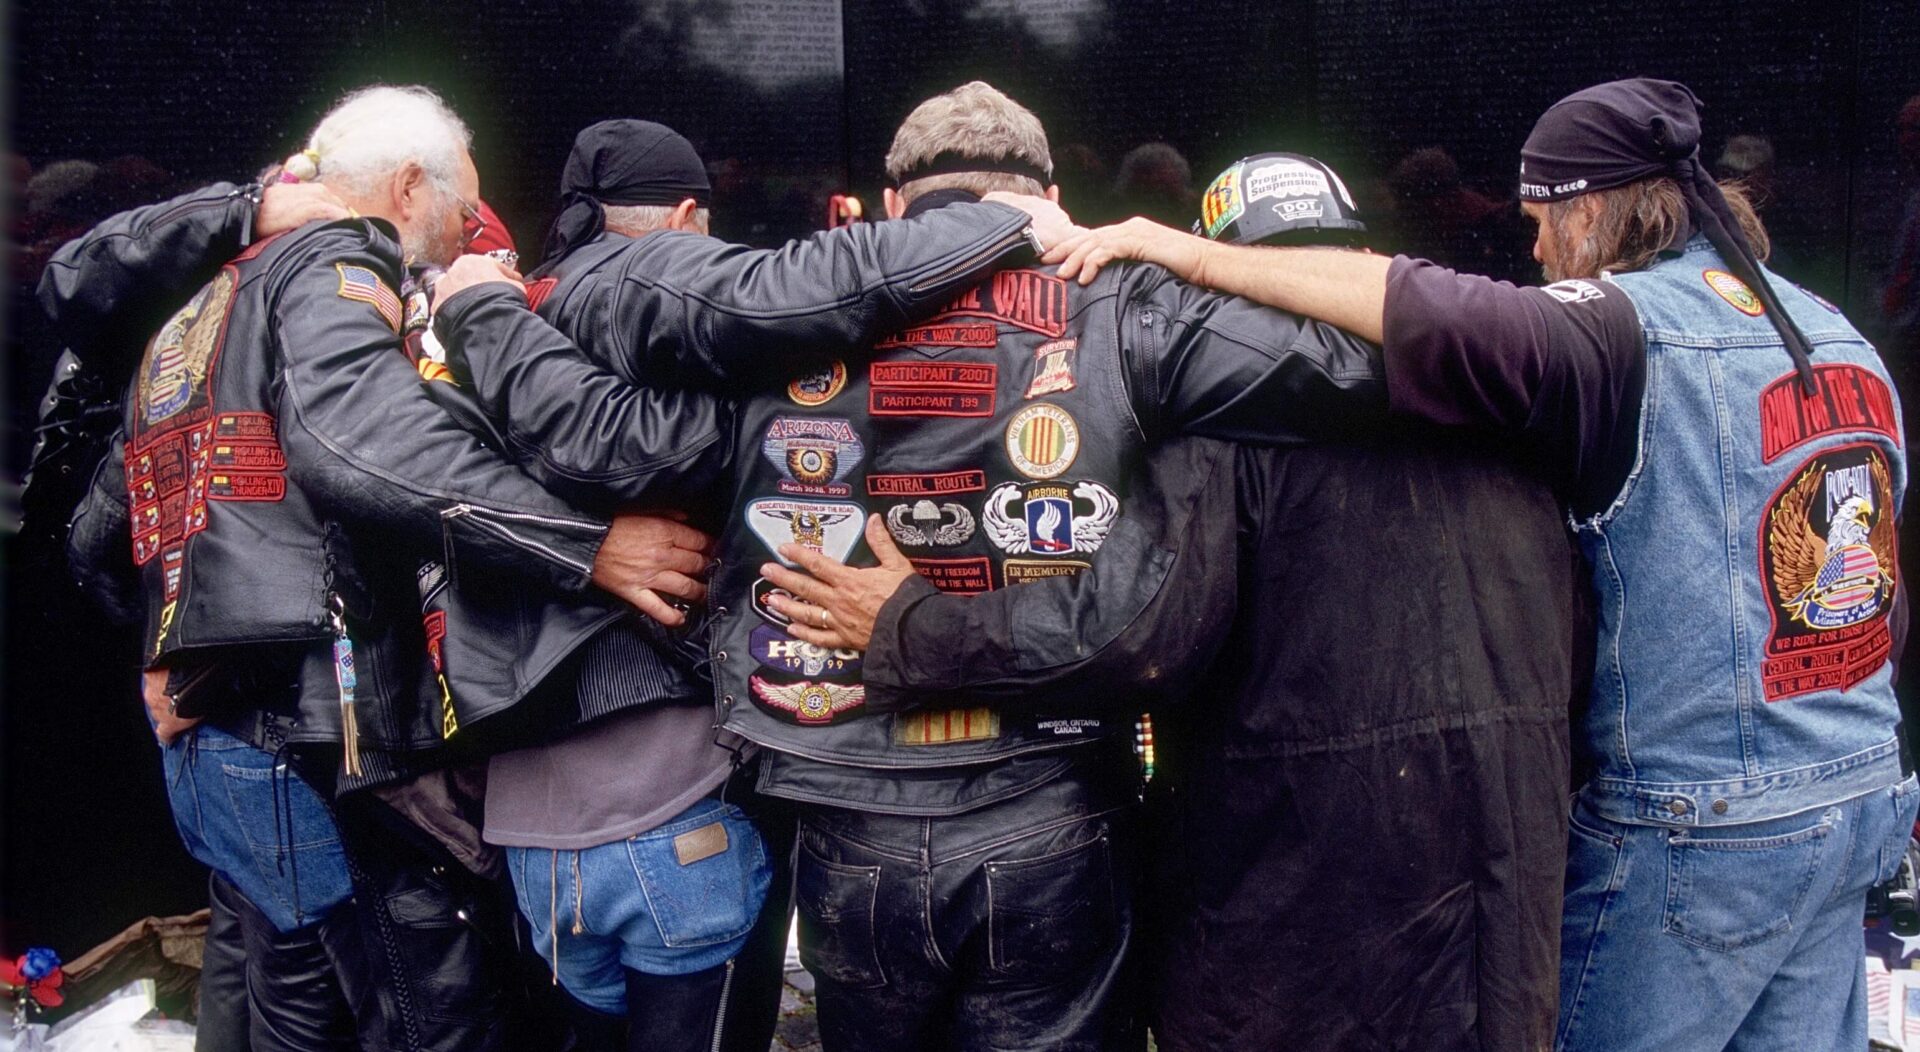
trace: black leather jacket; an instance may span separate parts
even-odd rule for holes
[[[482,383],[427,385],[435,399],[478,432],[492,434],[550,488],[582,507],[607,510],[631,503],[706,511],[731,459],[734,408],[711,393],[644,387],[609,375],[580,387],[572,374],[541,390],[554,365],[583,361],[572,340],[640,374],[742,387],[785,372],[781,365],[847,351],[928,310],[1010,253],[1026,251],[1026,214],[1003,206],[982,205],[913,223],[856,227],[825,233],[773,250],[757,250],[693,234],[661,231],[639,239],[605,234],[541,273],[528,292],[548,319],[563,320],[564,337],[533,314],[519,295],[501,285],[465,290],[444,302],[433,321],[455,373],[464,377],[476,362],[485,366]],[[422,596],[461,727],[506,708],[542,684],[565,657],[622,614],[604,595],[546,596],[480,577],[446,581],[429,567],[422,570]],[[542,733],[603,714],[557,706],[543,710]],[[691,649],[659,657],[685,665],[705,662]],[[710,530],[716,524],[711,512],[695,517]]]
[[[710,629],[722,724],[777,751],[853,772],[970,765],[1097,740],[1118,726],[1074,712],[1073,699],[977,713],[964,697],[945,712],[880,713],[866,698],[857,655],[819,654],[791,644],[757,600],[766,592],[756,569],[782,538],[811,544],[847,561],[871,560],[858,533],[867,511],[881,512],[927,576],[955,591],[996,589],[1082,569],[1087,554],[1107,543],[1129,544],[1144,560],[1132,578],[1112,583],[1136,593],[1122,604],[1139,608],[1159,589],[1172,560],[1124,515],[1128,467],[1145,446],[1180,431],[1275,442],[1315,436],[1362,408],[1382,408],[1377,349],[1331,327],[1185,286],[1155,267],[1114,267],[1084,289],[1039,270],[1003,271],[949,301],[942,313],[876,341],[873,365],[832,364],[742,401],[733,417],[733,468]],[[482,402],[511,409],[516,428],[538,420],[542,463],[528,466],[537,476],[607,474],[622,462],[616,436],[645,430],[632,396],[623,404],[613,392],[649,378],[646,362],[621,345],[598,345],[582,331],[592,318],[551,306],[540,309],[612,369],[574,357],[535,362],[490,353],[469,356]],[[1098,627],[1069,621],[1031,626],[1054,646],[1072,648]],[[904,779],[888,786],[897,810],[949,809],[956,801],[915,795]],[[848,802],[863,792],[845,785],[790,794]]]
[[[342,606],[357,670],[361,730],[373,745],[401,746],[418,737],[422,645],[410,572],[396,573],[396,550],[442,549],[455,570],[511,572],[539,588],[584,589],[606,523],[566,505],[437,409],[399,348],[400,249],[388,227],[374,220],[310,225],[253,245],[223,265],[149,341],[127,400],[120,455],[107,457],[73,523],[70,550],[83,580],[126,578],[129,553],[142,585],[147,665],[168,667],[188,713],[197,676],[216,665],[276,664],[278,683],[298,682],[299,724],[286,736],[293,741],[339,740],[339,693],[330,668],[331,606]],[[196,270],[233,243],[232,187],[219,187],[114,217],[59,251],[41,286],[42,303],[69,340],[80,343],[114,311],[128,308],[143,281],[166,287],[172,274]]]

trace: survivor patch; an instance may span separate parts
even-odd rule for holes
[[[1761,571],[1773,620],[1762,669],[1765,698],[1770,702],[1824,690],[1845,690],[1877,671],[1892,650],[1889,622],[1898,573],[1891,469],[1882,450],[1872,444],[1857,444],[1823,452],[1806,460],[1771,500],[1763,516],[1759,540]]]

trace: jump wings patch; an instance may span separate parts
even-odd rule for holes
[[[1845,690],[1874,673],[1892,651],[1889,619],[1898,575],[1891,471],[1882,450],[1872,444],[1857,444],[1823,452],[1808,459],[1770,503],[1761,533],[1761,570],[1768,587],[1774,629],[1767,640],[1762,682],[1768,702],[1824,690]]]
[[[369,304],[395,334],[401,331],[404,312],[400,299],[371,268],[343,263],[335,263],[340,282],[337,294],[340,298]]]

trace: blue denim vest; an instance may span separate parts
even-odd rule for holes
[[[1583,739],[1599,771],[1582,793],[1598,812],[1619,822],[1721,826],[1777,818],[1853,797],[1901,781],[1889,628],[1897,579],[1895,519],[1906,481],[1898,403],[1882,360],[1835,307],[1770,274],[1777,296],[1813,346],[1819,394],[1807,397],[1766,309],[1703,238],[1694,238],[1683,255],[1611,279],[1631,297],[1644,328],[1648,371],[1635,465],[1610,507],[1574,526],[1591,567],[1600,621],[1593,693]]]

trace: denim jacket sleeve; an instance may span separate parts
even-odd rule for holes
[[[468,562],[542,578],[570,591],[584,588],[608,524],[569,506],[463,428],[429,397],[417,372],[402,352],[396,328],[371,303],[341,295],[347,268],[357,268],[360,278],[398,287],[399,248],[381,229],[366,221],[345,221],[297,232],[300,243],[287,249],[269,274],[279,372],[277,399],[290,476],[331,514],[375,524],[424,540],[440,539],[452,567]]]

